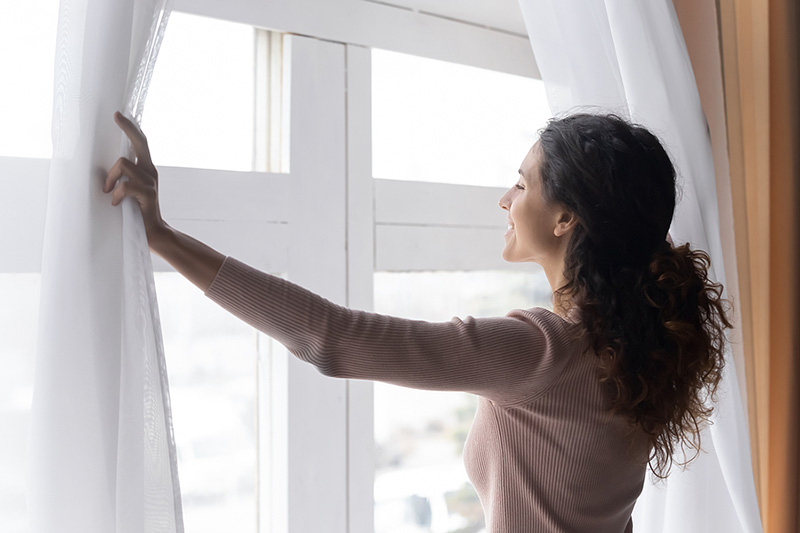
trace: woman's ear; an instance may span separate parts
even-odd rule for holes
[[[572,213],[568,211],[562,211],[559,216],[558,221],[554,230],[554,235],[558,237],[564,236],[570,232],[574,228],[578,221],[576,216]]]

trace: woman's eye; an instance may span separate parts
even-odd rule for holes
[[[517,183],[516,186],[516,188],[520,190],[524,190],[524,188],[521,184]]]

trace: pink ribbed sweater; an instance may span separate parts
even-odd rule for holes
[[[325,376],[375,380],[413,388],[472,392],[480,397],[477,410],[464,450],[464,463],[484,508],[489,533],[579,532],[618,533],[632,531],[631,511],[644,483],[647,445],[643,435],[606,411],[608,399],[597,379],[596,356],[581,340],[573,340],[574,324],[543,308],[511,311],[506,317],[453,319],[447,322],[431,323],[351,310],[332,303],[286,280],[260,272],[230,257],[226,259],[205,295],[237,316],[285,345],[295,356],[316,366]]]

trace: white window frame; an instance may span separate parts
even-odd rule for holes
[[[527,37],[364,0],[295,0],[291,2],[176,0],[174,9],[293,34],[284,36],[284,79],[291,109],[290,174],[160,167],[162,209],[170,224],[264,271],[287,272],[289,278],[336,302],[360,309],[371,309],[374,271],[517,269],[499,259],[506,217],[495,206],[504,189],[375,179],[371,176],[371,47],[375,47],[531,77],[539,77]],[[259,530],[277,533],[365,533],[373,531],[374,434],[372,382],[329,379],[282,351],[259,359],[259,383],[268,384],[268,395],[259,394],[259,436],[260,448]],[[0,214],[0,248],[15,252],[0,255],[0,273],[40,272],[49,160],[0,156],[0,194],[13,199]],[[154,257],[155,270],[171,270],[159,259]]]

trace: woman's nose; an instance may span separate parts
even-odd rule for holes
[[[509,198],[508,199],[509,194],[508,192],[502,196],[499,201],[498,204],[501,209],[508,210],[510,205]]]

